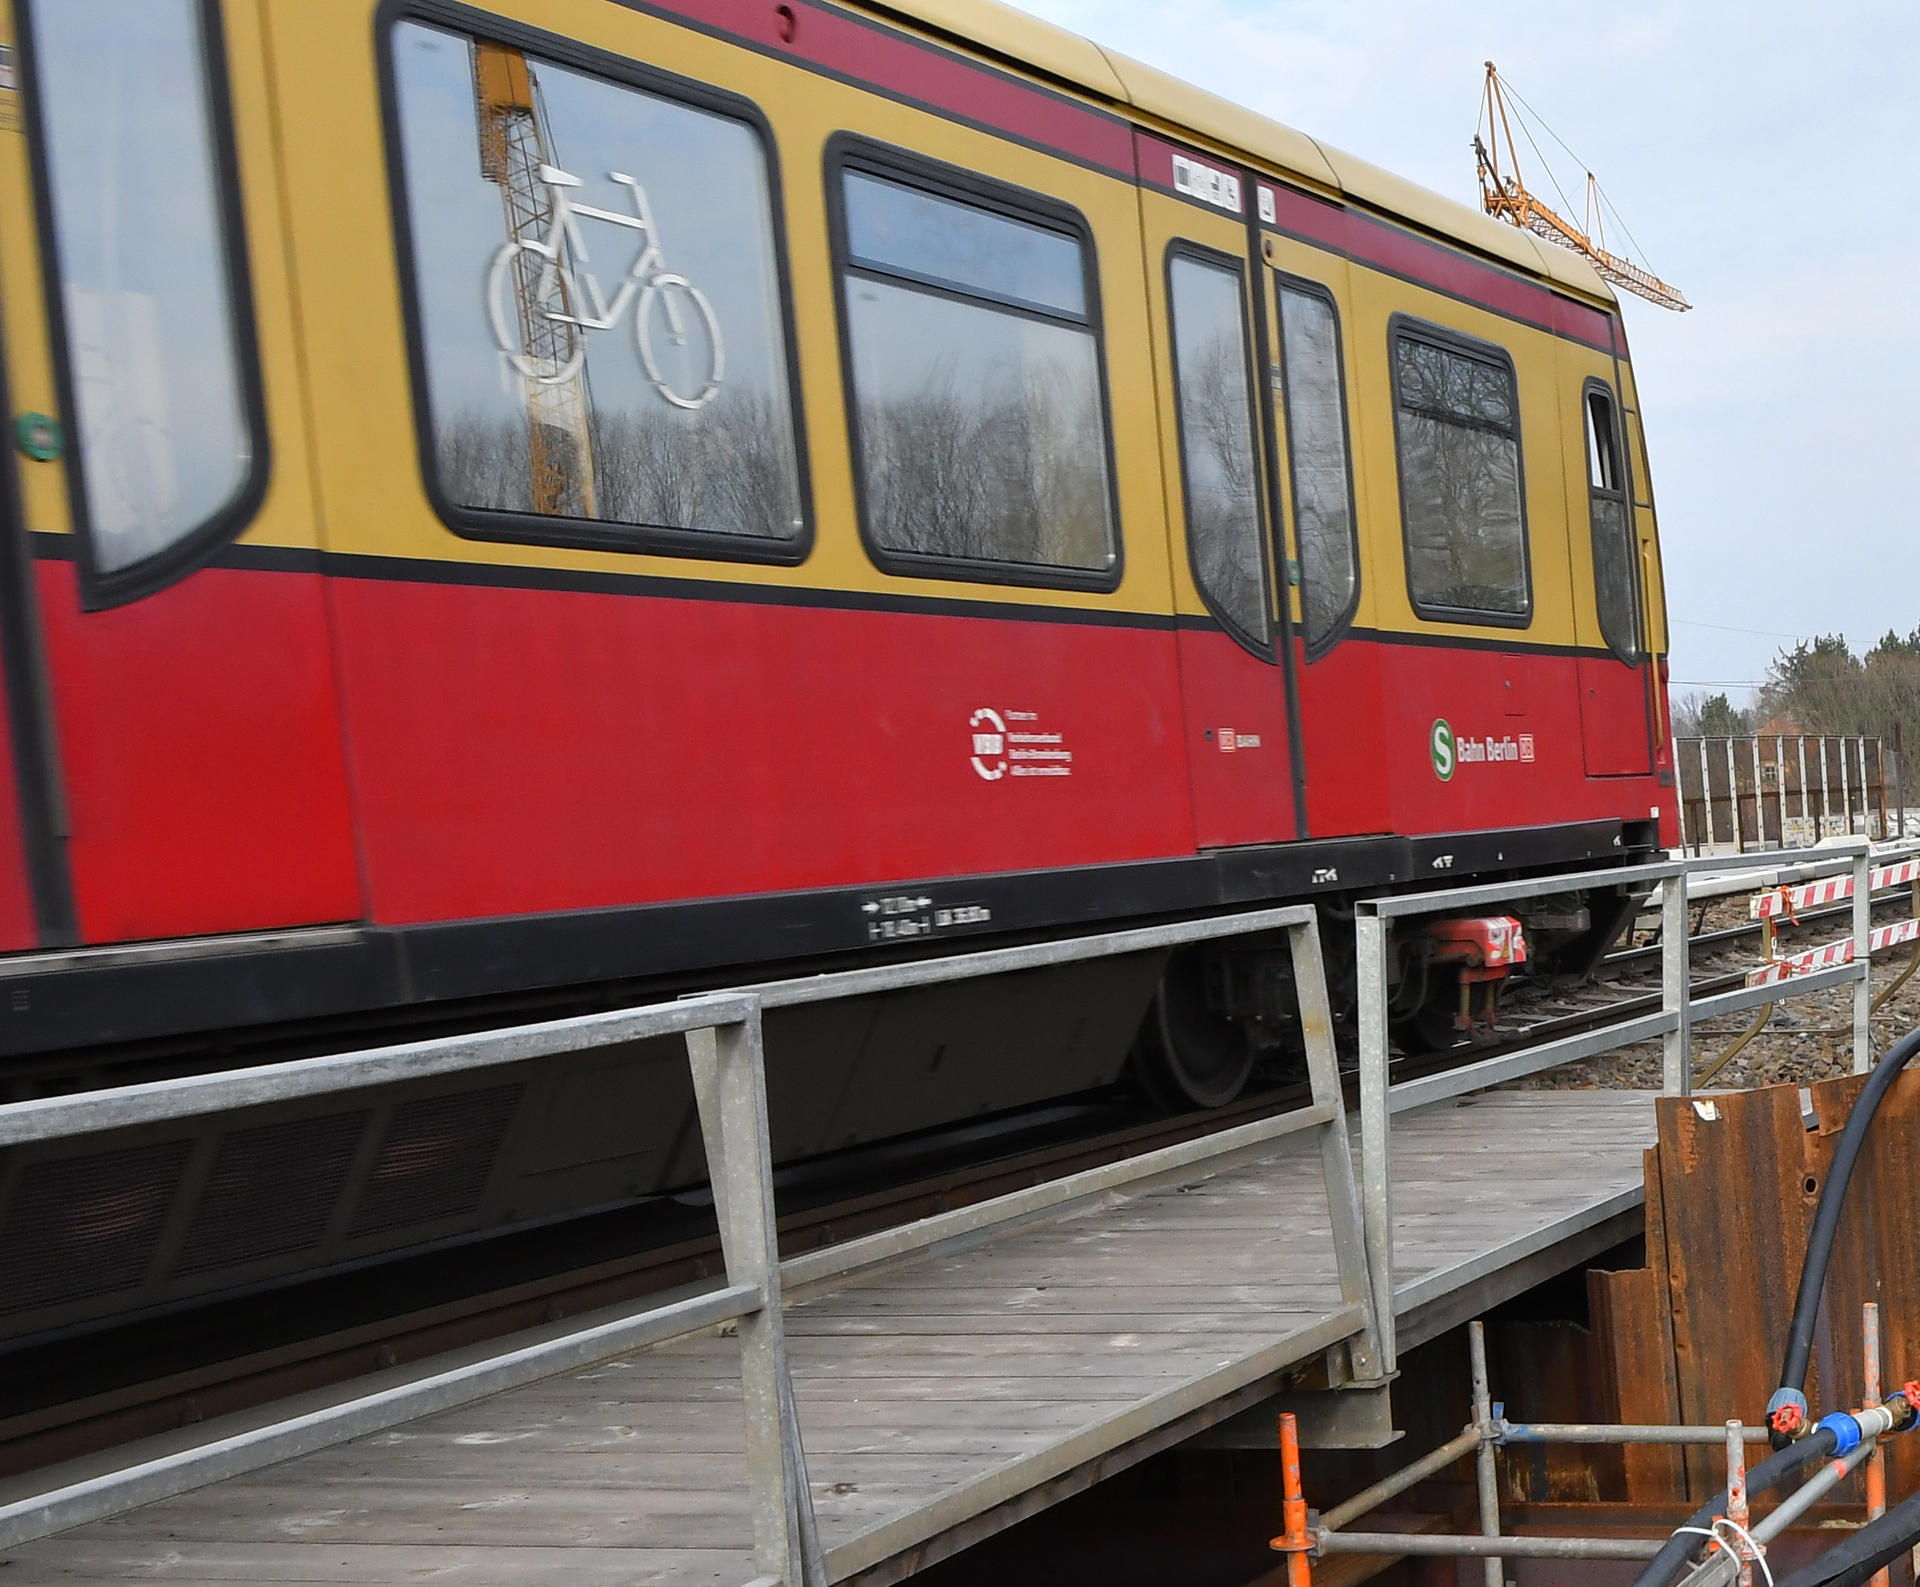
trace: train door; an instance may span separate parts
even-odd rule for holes
[[[358,918],[361,910],[297,382],[257,12],[250,0],[17,0],[12,83],[0,93],[0,318],[11,383],[6,545],[0,585],[10,704],[25,699],[37,714],[12,725],[39,765],[36,853],[42,863],[41,939],[95,942],[232,932]]]
[[[1343,256],[1313,239],[1340,223],[1340,211],[1317,200],[1261,183],[1257,194],[1266,349],[1266,425],[1272,462],[1274,531],[1288,604],[1298,717],[1302,734],[1306,831],[1316,838],[1384,831],[1391,827],[1380,755],[1382,716],[1377,646],[1348,639],[1363,600],[1354,428],[1349,403],[1348,264]]]
[[[1594,626],[1581,634],[1582,650],[1575,663],[1585,773],[1590,777],[1647,775],[1653,768],[1650,711],[1653,677],[1645,618],[1642,542],[1636,528],[1635,483],[1616,365],[1609,368],[1563,344],[1560,357],[1562,398],[1576,407],[1577,415],[1563,415],[1568,458],[1570,548],[1574,567],[1591,566]]]
[[[1208,848],[1281,841],[1300,836],[1297,741],[1289,681],[1288,614],[1281,601],[1269,522],[1272,498],[1262,422],[1264,399],[1259,265],[1249,257],[1251,182],[1243,172],[1137,132],[1144,242],[1161,386],[1163,465],[1175,551],[1176,614],[1189,768],[1199,843]]]

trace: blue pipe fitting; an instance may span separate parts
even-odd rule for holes
[[[1822,1419],[1817,1425],[1816,1430],[1829,1429],[1835,1434],[1834,1456],[1843,1457],[1857,1447],[1861,1440],[1862,1434],[1859,1424],[1851,1414],[1843,1412],[1835,1412]]]

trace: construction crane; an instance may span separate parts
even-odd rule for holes
[[[1494,63],[1487,60],[1481,119],[1488,133],[1484,142],[1477,127],[1473,141],[1484,211],[1579,254],[1587,260],[1603,278],[1662,307],[1683,312],[1692,307],[1683,294],[1642,267],[1607,250],[1604,221],[1607,203],[1591,170],[1587,172],[1585,227],[1577,226],[1527,190],[1521,175],[1506,95]],[[1540,151],[1522,122],[1522,129],[1537,155]]]
[[[531,509],[536,513],[589,517],[596,516],[589,402],[583,362],[576,362],[575,338],[582,334],[567,300],[568,280],[564,272],[542,269],[542,255],[522,247],[513,253],[511,270],[523,360],[538,373],[523,375],[528,430]],[[541,167],[551,164],[551,142],[537,83],[522,52],[500,44],[477,40],[473,47],[473,75],[482,177],[500,187],[507,243],[542,242],[552,219],[550,191],[540,179]]]

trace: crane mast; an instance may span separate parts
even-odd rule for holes
[[[1502,219],[1581,255],[1608,281],[1665,308],[1685,312],[1692,306],[1680,291],[1638,265],[1607,250],[1598,185],[1591,171],[1587,173],[1587,212],[1585,228],[1576,225],[1528,191],[1523,181],[1505,94],[1494,62],[1487,61],[1482,115],[1489,131],[1485,142],[1476,131],[1474,142],[1483,207],[1487,214]]]
[[[539,373],[522,376],[528,427],[531,508],[536,513],[594,517],[595,500],[589,402],[583,365],[563,379],[553,377],[573,361],[580,327],[570,321],[567,279],[562,271],[543,270],[541,255],[523,247],[513,254],[511,273],[523,355]],[[481,175],[499,188],[508,243],[543,242],[552,218],[550,194],[538,177],[542,166],[553,163],[537,85],[522,51],[482,40],[473,45],[473,70]]]

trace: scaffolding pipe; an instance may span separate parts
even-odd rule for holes
[[[1864,1401],[1869,1405],[1880,1403],[1882,1396],[1881,1350],[1879,1308],[1875,1302],[1865,1302],[1862,1309],[1863,1363]],[[1886,1455],[1875,1440],[1875,1447],[1868,1459],[1865,1483],[1868,1521],[1876,1520],[1886,1513]],[[1890,1573],[1883,1567],[1871,1577],[1870,1587],[1890,1587]],[[1916,962],[1920,962],[1920,953],[1916,953]]]
[[[1477,1437],[1476,1478],[1481,1534],[1485,1539],[1497,1539],[1500,1534],[1496,1464],[1493,1437],[1493,1424],[1483,1322],[1475,1319],[1469,1323],[1469,1341],[1473,1404]],[[1504,1587],[1504,1573],[1501,1557],[1491,1554],[1485,1561],[1485,1587]]]
[[[1321,1518],[1322,1530],[1337,1530],[1448,1467],[1475,1450],[1482,1440],[1479,1429],[1471,1424],[1458,1435],[1425,1456],[1329,1510]]]
[[[1808,1481],[1784,1499],[1762,1520],[1752,1527],[1750,1534],[1755,1543],[1764,1546],[1783,1533],[1809,1509],[1869,1458],[1878,1445],[1878,1437],[1865,1438],[1843,1458],[1823,1461]],[[1681,1580],[1679,1587],[1722,1587],[1734,1574],[1734,1560],[1722,1552],[1711,1557]]]
[[[1502,1420],[1495,1425],[1499,1440],[1506,1443],[1585,1444],[1644,1444],[1721,1445],[1726,1437],[1724,1425],[1595,1424],[1569,1423],[1513,1423]]]
[[[1556,1559],[1604,1559],[1638,1561],[1654,1558],[1664,1539],[1630,1538],[1520,1536],[1486,1537],[1409,1533],[1331,1533],[1323,1527],[1317,1536],[1316,1551],[1321,1554],[1343,1553],[1382,1556],[1466,1557]]]
[[[1726,1519],[1735,1536],[1731,1545],[1723,1545],[1739,1561],[1738,1578],[1739,1587],[1753,1587],[1751,1535],[1748,1530],[1751,1517],[1747,1500],[1745,1454],[1742,1424],[1737,1420],[1729,1420],[1725,1427],[1728,1507]]]

